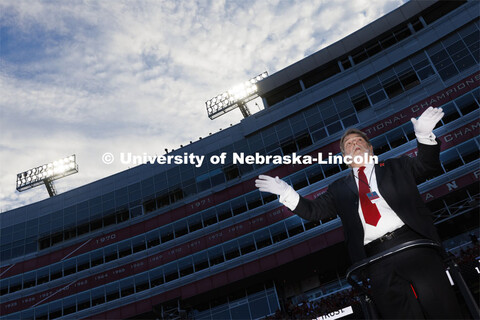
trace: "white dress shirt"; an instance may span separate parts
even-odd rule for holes
[[[359,202],[358,212],[364,229],[364,245],[382,236],[399,228],[404,225],[403,221],[396,214],[387,203],[382,196],[378,188],[376,176],[374,168],[374,164],[367,164],[364,172],[368,180],[371,192],[376,192],[379,197],[375,203],[381,216],[376,226],[365,223],[365,221],[360,201]],[[359,185],[358,172],[358,168],[353,168],[353,172],[358,190]]]
[[[381,217],[376,226],[366,224],[362,210],[360,200],[359,203],[359,207],[358,211],[361,219],[364,230],[364,245],[378,238],[403,226],[405,224],[392,209],[384,199],[378,189],[376,174],[374,168],[374,164],[367,164],[364,172],[368,180],[371,192],[375,191],[378,195],[380,197],[376,203],[378,209]],[[423,144],[432,145],[436,145],[435,136],[432,132],[428,136],[422,137],[417,137],[417,141]],[[358,168],[353,168],[353,172],[358,189],[359,185],[358,172]]]

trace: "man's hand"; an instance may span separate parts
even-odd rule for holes
[[[259,190],[263,192],[267,192],[275,194],[281,196],[285,195],[291,187],[285,182],[278,177],[278,176],[274,178],[266,175],[259,175],[258,179],[256,180],[255,181],[255,186],[260,189]]]
[[[425,110],[421,116],[417,119],[411,118],[414,128],[415,133],[417,137],[428,138],[431,134],[436,125],[441,119],[444,115],[442,108],[434,108],[430,106],[429,108]]]
[[[300,197],[298,193],[289,185],[278,177],[278,176],[274,178],[266,175],[259,175],[258,179],[255,181],[255,185],[260,191],[264,192],[268,192],[280,196],[279,201],[293,211],[296,207],[299,201]]]

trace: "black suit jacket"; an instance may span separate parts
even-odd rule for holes
[[[406,225],[426,238],[439,242],[441,242],[433,223],[433,216],[424,203],[418,191],[417,184],[439,172],[441,168],[439,159],[440,141],[437,139],[437,145],[426,145],[418,143],[418,155],[414,159],[407,156],[387,160],[382,163],[375,165],[375,172],[380,193],[388,204]],[[348,176],[341,178],[330,184],[326,192],[312,201],[301,197],[297,206],[293,212],[307,220],[320,220],[340,216],[344,229],[345,239],[349,255],[353,263],[366,257],[364,246],[364,230],[360,219],[358,210],[359,202],[358,190],[352,171]]]

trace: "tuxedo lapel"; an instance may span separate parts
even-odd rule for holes
[[[347,186],[348,189],[353,192],[356,197],[358,198],[358,188],[353,174],[353,170],[350,170],[350,174],[348,175],[344,178],[344,182]]]
[[[382,191],[382,190],[380,186],[384,183],[382,183],[385,178],[386,174],[384,165],[382,166],[378,165],[380,164],[375,164],[377,165],[374,165],[375,173],[377,181],[377,184],[380,190],[381,193]]]
[[[377,185],[380,192],[382,196],[392,209],[394,209],[394,198],[396,193],[395,190],[395,179],[393,179],[391,171],[388,167],[382,163],[375,165],[375,173],[377,181]]]

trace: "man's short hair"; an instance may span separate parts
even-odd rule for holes
[[[358,129],[354,128],[349,128],[351,129],[347,129],[342,136],[340,142],[340,147],[342,154],[345,154],[344,143],[345,138],[349,135],[353,134],[357,134],[365,140],[370,147],[371,145],[369,139],[365,133]]]

